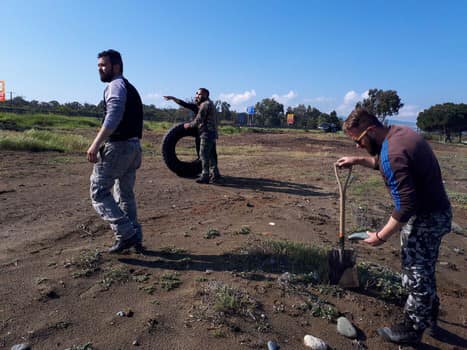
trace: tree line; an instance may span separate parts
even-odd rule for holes
[[[324,123],[334,125],[339,129],[342,123],[336,112],[324,113],[314,107],[301,104],[295,107],[289,107],[284,111],[284,105],[271,98],[266,98],[255,104],[255,113],[252,119],[255,126],[264,127],[287,127],[287,114],[294,114],[293,127],[303,129],[315,129]],[[446,142],[451,142],[453,134],[457,135],[460,143],[462,137],[462,133],[467,131],[467,104],[444,103],[435,105],[419,113],[417,119],[417,127],[423,131],[443,133]],[[102,100],[96,105],[87,103],[73,102],[61,103],[57,101],[41,102],[34,100],[28,101],[19,96],[0,104],[0,111],[19,113],[50,113],[74,116],[87,116],[99,118],[103,117],[104,105]],[[397,115],[399,111],[404,105],[395,90],[370,89],[366,98],[356,103],[356,107],[362,107],[373,113],[384,125],[387,121],[387,117]],[[154,104],[147,105],[143,104],[144,119],[149,120],[175,122],[185,121],[193,117],[190,111],[182,108],[157,108]],[[231,110],[231,106],[228,102],[217,100],[215,104],[219,119],[221,123],[243,125],[247,119],[246,113],[241,113]]]

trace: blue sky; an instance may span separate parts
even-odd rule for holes
[[[18,0],[10,1],[0,0],[0,13],[2,33],[0,43],[0,80],[6,80],[6,90],[30,100],[99,103],[105,85],[98,79],[96,54],[109,47],[119,50],[123,55],[125,75],[138,89],[145,103],[162,107],[175,106],[161,99],[161,95],[170,94],[184,99],[192,97],[197,87],[207,87],[211,92],[211,98],[228,101],[238,112],[264,98],[272,97],[288,106],[295,106],[301,103],[319,108],[323,112],[337,111],[339,115],[345,116],[370,88],[397,90],[405,106],[397,119],[415,120],[418,112],[435,104],[447,102],[467,103],[467,1],[420,1],[406,0],[382,1],[244,0],[164,1]]]

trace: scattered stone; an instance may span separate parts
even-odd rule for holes
[[[129,308],[127,308],[124,312],[126,317],[132,317],[134,314],[134,312]]]
[[[213,270],[209,269],[206,269],[205,271],[206,275],[207,273],[208,275],[213,273]]]
[[[285,272],[280,276],[278,277],[278,281],[279,283],[283,283],[287,284],[291,282],[292,278],[291,274],[289,272]]]
[[[119,311],[115,314],[120,317],[125,317],[125,312],[123,311]]]
[[[28,344],[21,343],[23,344],[18,344],[13,346],[11,349],[12,350],[32,350],[32,347]]]
[[[453,250],[456,254],[463,255],[464,253],[464,249],[460,248],[453,248]]]
[[[275,226],[276,224],[273,222],[269,222],[270,227],[271,226]]]
[[[278,350],[279,348],[278,344],[274,341],[268,341],[267,346],[268,346],[268,350]]]
[[[461,234],[460,235],[464,234],[464,231],[462,227],[456,223],[454,222],[452,222],[451,227],[451,231],[457,234]]]
[[[140,345],[138,341],[136,340],[135,339],[132,343],[133,346],[139,346]]]
[[[357,337],[357,332],[355,328],[349,320],[345,317],[339,317],[337,320],[337,332],[342,335],[348,338],[353,339]]]
[[[305,346],[315,350],[325,350],[327,349],[327,345],[324,341],[319,338],[315,337],[311,335],[305,335],[304,340],[304,344]]]

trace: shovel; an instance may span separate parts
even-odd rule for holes
[[[339,238],[338,249],[333,249],[328,252],[329,276],[330,284],[337,284],[344,288],[354,288],[359,286],[358,276],[356,266],[356,256],[353,249],[344,249],[345,235],[345,197],[347,186],[349,182],[352,168],[350,167],[345,181],[343,186],[340,177],[338,168],[336,164],[334,164],[334,169],[339,189],[340,199]]]

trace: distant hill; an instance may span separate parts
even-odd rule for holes
[[[389,125],[402,125],[407,126],[413,129],[413,130],[418,131],[417,124],[416,126],[416,121],[405,121],[393,119],[387,119]]]

